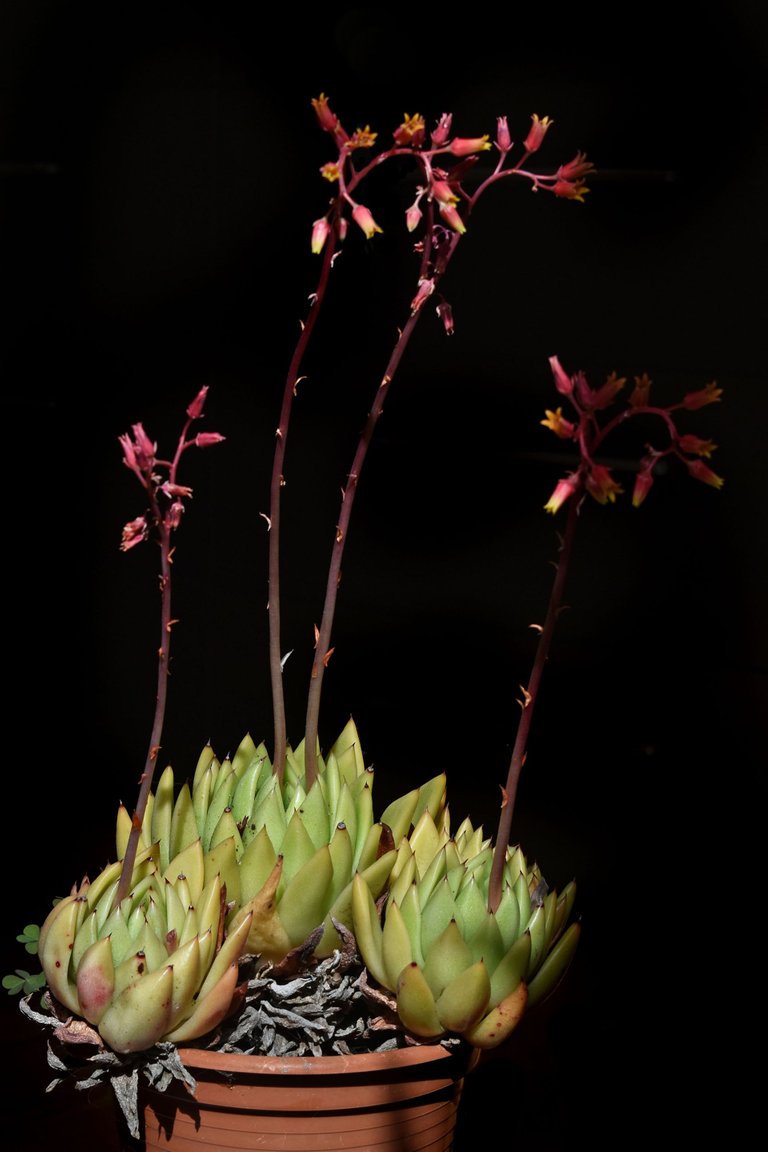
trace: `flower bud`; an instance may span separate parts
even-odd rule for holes
[[[214,432],[201,432],[195,438],[195,445],[199,448],[203,448],[223,442],[225,439],[224,435]]]
[[[177,500],[171,505],[166,518],[166,526],[170,529],[177,529],[181,522],[182,515],[185,509],[181,500]]]
[[[431,182],[430,189],[433,198],[440,203],[451,204],[457,203],[459,198],[449,183],[445,180],[438,179]]]
[[[718,489],[722,487],[724,480],[713,471],[700,459],[685,461],[691,476]]]
[[[431,141],[434,147],[441,147],[447,142],[450,136],[452,117],[452,113],[443,113],[436,127],[431,133]]]
[[[653,483],[653,477],[650,470],[643,470],[637,474],[634,485],[632,499],[632,503],[634,507],[639,507],[645,499]]]
[[[423,304],[426,299],[433,293],[435,285],[433,279],[425,278],[419,281],[418,289],[416,294],[411,303],[410,309],[412,313],[416,312]]]
[[[454,331],[454,322],[452,308],[448,302],[443,300],[438,304],[436,309],[438,316],[443,322],[444,329],[447,335],[452,335]]]
[[[449,226],[455,231],[460,234],[466,233],[466,227],[459,213],[453,203],[440,203],[439,208],[440,214]]]
[[[187,414],[190,419],[198,419],[202,414],[204,405],[208,390],[208,385],[202,387],[193,401],[186,410]]]
[[[572,381],[562,367],[557,356],[551,356],[549,360],[557,391],[566,396],[572,395],[573,387]]]
[[[481,137],[475,138],[455,138],[451,141],[450,148],[450,152],[454,155],[460,157],[471,155],[479,151],[490,150],[491,144],[488,135],[486,134]]]
[[[326,217],[322,217],[314,222],[311,237],[311,250],[315,255],[321,252],[330,231],[330,227]]]
[[[418,226],[422,218],[422,213],[418,205],[418,201],[413,203],[406,213],[406,224],[409,232],[413,232]]]
[[[512,148],[512,141],[510,135],[506,116],[501,116],[497,118],[497,126],[496,145],[500,152],[506,153]]]

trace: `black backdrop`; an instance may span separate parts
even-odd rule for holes
[[[681,1127],[690,1103],[678,1084],[690,1062],[722,1070],[723,1024],[752,1020],[764,1000],[750,946],[759,928],[759,854],[765,787],[766,622],[764,533],[766,80],[768,25],[757,3],[700,4],[674,28],[655,2],[611,18],[595,5],[409,12],[373,7],[269,13],[241,3],[71,5],[37,0],[0,9],[0,379],[5,417],[6,876],[13,915],[6,925],[5,971],[25,962],[12,937],[71,882],[108,859],[117,801],[131,802],[145,754],[153,701],[156,591],[150,549],[119,554],[120,526],[142,510],[139,490],[121,464],[117,437],[137,421],[169,448],[185,406],[203,384],[210,385],[206,427],[226,434],[227,443],[188,461],[195,496],[178,540],[174,668],[163,755],[183,775],[209,738],[222,756],[247,732],[271,742],[266,645],[266,508],[273,433],[288,355],[314,281],[308,235],[328,196],[316,170],[329,156],[309,101],[324,90],[345,123],[390,133],[406,113],[452,114],[459,134],[490,132],[503,112],[519,139],[534,111],[555,121],[540,157],[554,166],[583,148],[599,169],[583,206],[502,186],[482,204],[444,285],[457,321],[453,338],[426,317],[395,385],[365,469],[346,559],[320,733],[327,746],[352,713],[382,801],[443,767],[449,771],[453,812],[492,827],[517,717],[517,685],[526,677],[535,621],[543,612],[557,525],[541,508],[564,467],[554,439],[538,422],[555,400],[546,359],[553,354],[597,383],[609,372],[650,375],[666,399],[717,380],[724,399],[689,423],[719,444],[713,465],[727,480],[719,493],[670,471],[641,510],[590,507],[580,532],[564,620],[546,673],[514,833],[556,886],[576,875],[585,932],[571,981],[538,1034],[488,1071],[472,1099],[481,1112],[510,1070],[528,1093],[509,1132],[558,1149],[570,1129],[596,1146],[615,1146],[614,1111],[647,1119],[661,1100]],[[341,324],[301,388],[286,463],[284,592],[290,737],[300,739],[305,687],[340,488],[384,359],[382,351],[411,295],[392,275],[398,220],[342,258],[331,305]],[[41,1053],[24,1028],[12,1128],[21,1149],[27,1113],[45,1106],[59,1123]],[[743,1048],[730,1046],[730,1067],[749,1083]],[[3,999],[8,1029],[19,1031],[15,1001]],[[94,830],[89,843],[76,823],[84,811]]]

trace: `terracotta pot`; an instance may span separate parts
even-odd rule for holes
[[[465,1075],[477,1064],[478,1053],[471,1048],[446,1049],[438,1045],[423,1045],[388,1052],[349,1056],[270,1058],[192,1049],[180,1049],[182,1060],[198,1083],[196,1100],[178,1083],[165,1092],[141,1089],[145,1150],[188,1152],[257,1149],[261,1152],[321,1152],[325,1149],[388,1152],[450,1152]]]

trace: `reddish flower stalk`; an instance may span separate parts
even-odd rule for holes
[[[278,427],[276,433],[270,492],[268,559],[268,592],[269,650],[274,732],[273,765],[281,783],[284,775],[287,745],[287,726],[282,675],[280,577],[281,513],[281,496],[284,483],[283,467],[291,415],[302,361],[327,293],[328,283],[336,251],[339,230],[338,225],[323,232],[323,261],[317,288],[311,299],[311,306],[293,353],[286,378]]]
[[[192,489],[178,484],[178,468],[184,452],[193,446],[206,447],[223,441],[224,437],[217,433],[202,433],[188,439],[191,424],[202,416],[208,388],[204,386],[186,410],[187,416],[172,461],[157,459],[157,445],[150,440],[141,424],[133,425],[133,439],[128,433],[119,437],[125,464],[136,476],[147,494],[148,508],[145,513],[127,524],[123,530],[121,550],[126,551],[154,535],[160,550],[160,584],[161,603],[156,700],[150,740],[120,877],[112,905],[116,908],[129,892],[138,843],[160,749],[166,708],[171,634],[175,621],[172,617],[172,534],[181,522],[185,500],[192,497]]]

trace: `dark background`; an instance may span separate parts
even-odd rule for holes
[[[196,492],[177,542],[174,663],[163,756],[184,776],[208,739],[223,756],[248,732],[272,744],[266,634],[266,512],[273,437],[288,358],[315,281],[308,236],[329,195],[317,168],[332,157],[309,102],[323,90],[348,129],[369,124],[386,141],[405,114],[453,112],[456,134],[493,133],[500,113],[521,140],[535,112],[554,121],[538,160],[548,171],[583,149],[598,168],[584,205],[555,200],[510,180],[485,197],[443,285],[457,320],[453,338],[425,315],[393,389],[362,478],[347,553],[320,730],[325,747],[353,714],[381,804],[445,767],[456,823],[466,814],[492,831],[534,640],[529,624],[543,618],[558,525],[541,508],[570,462],[539,420],[557,401],[546,360],[553,354],[597,384],[610,372],[651,375],[660,402],[717,380],[723,402],[690,415],[685,427],[719,444],[712,465],[727,481],[719,493],[670,468],[641,508],[586,506],[558,638],[545,677],[512,833],[557,888],[576,876],[584,933],[573,969],[554,1001],[467,1089],[468,1116],[490,1132],[494,1106],[511,1101],[503,1131],[547,1149],[624,1146],[626,1126],[712,1127],[714,1104],[746,1127],[757,1074],[748,1047],[765,1014],[760,962],[767,630],[765,603],[765,307],[768,20],[757,2],[681,5],[644,4],[614,12],[592,4],[458,10],[327,7],[268,14],[246,3],[73,4],[36,0],[0,6],[0,373],[4,418],[6,901],[5,972],[27,962],[14,933],[44,917],[52,899],[110,858],[117,802],[132,803],[149,736],[154,693],[157,601],[152,549],[118,552],[121,526],[143,510],[140,491],[122,465],[117,437],[139,420],[169,453],[191,397],[210,384],[205,428],[226,434],[227,444],[187,457],[186,478]],[[301,739],[313,624],[319,620],[340,490],[392,336],[412,296],[400,207],[369,203],[387,229],[370,244],[351,234],[329,299],[329,323],[300,392],[286,460],[284,638],[290,739]],[[107,1136],[83,1133],[83,1100],[43,1091],[49,1077],[42,1042],[5,996],[2,1017],[16,1078],[7,1098],[12,1147],[33,1148],[66,1130],[64,1147],[103,1148]],[[28,1135],[41,1113],[48,1137]],[[479,1147],[469,1127],[460,1147]]]

